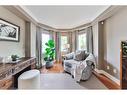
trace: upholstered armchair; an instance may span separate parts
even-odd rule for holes
[[[64,57],[64,62],[63,60],[64,66],[64,71],[69,73],[73,76],[76,81],[85,80],[89,79],[92,74],[92,72],[95,66],[95,60],[93,54],[89,53],[88,53],[84,50],[80,50],[82,51],[78,51],[70,53],[65,56]]]

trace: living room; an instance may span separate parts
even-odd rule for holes
[[[0,31],[0,66],[0,89],[49,89],[112,89],[126,89],[126,75],[123,75],[122,72],[126,72],[123,65],[125,63],[126,55],[126,38],[126,31],[127,19],[126,15],[127,11],[127,6],[112,6],[106,5],[72,6],[46,6],[40,5],[36,6],[28,5],[30,6],[20,5],[14,5],[6,6],[0,6],[0,26],[1,24]],[[39,72],[39,77],[35,80],[35,84],[32,80],[22,79],[25,77],[24,73],[28,73],[30,75],[35,72],[27,72],[32,70],[30,69],[37,69]],[[8,31],[14,30],[14,28],[15,33],[9,33]],[[56,79],[58,81],[53,83]],[[39,78],[41,80],[38,82]]]

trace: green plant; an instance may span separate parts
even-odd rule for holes
[[[45,49],[45,52],[44,57],[45,55],[44,60],[47,61],[53,61],[55,56],[55,44],[53,40],[50,40],[46,43],[44,44],[48,47]]]
[[[12,61],[16,61],[18,57],[19,59],[19,56],[17,55],[11,55]]]

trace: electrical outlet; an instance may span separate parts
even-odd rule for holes
[[[112,72],[117,73],[117,70],[115,69],[112,70],[114,71]]]
[[[110,66],[107,66],[108,71],[110,68]]]

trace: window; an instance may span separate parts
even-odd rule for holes
[[[86,40],[86,33],[81,33],[83,34],[79,34],[78,37],[78,50],[86,49],[85,50],[87,49]]]
[[[66,47],[65,46],[67,45],[68,41],[67,36],[61,36],[61,51],[66,51]]]
[[[45,42],[46,44],[50,38],[50,35],[45,33],[42,33],[42,53],[44,53],[46,48]]]

